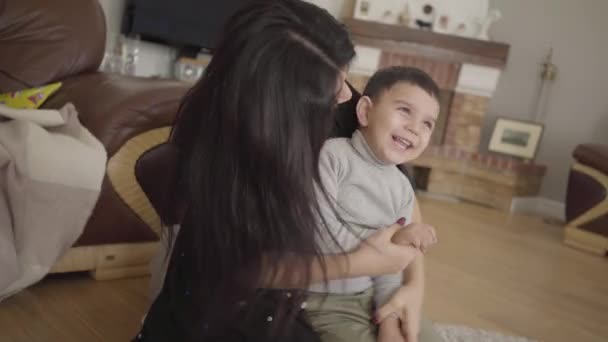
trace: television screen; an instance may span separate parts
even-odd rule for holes
[[[124,34],[138,34],[143,39],[158,41],[174,45],[189,46],[213,50],[217,44],[225,22],[237,9],[250,0],[149,0],[130,0],[127,5],[123,21],[122,30]]]

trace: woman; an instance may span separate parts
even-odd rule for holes
[[[333,125],[336,104],[350,99],[350,91],[345,82],[345,70],[354,55],[354,49],[346,31],[330,14],[313,5],[298,0],[256,1],[237,12],[227,23],[224,35],[205,74],[184,100],[171,140],[179,152],[172,212],[182,212],[181,228],[174,245],[163,289],[149,311],[138,341],[318,341],[303,317],[302,310],[306,303],[303,291],[271,289],[306,289],[311,282],[365,275],[378,275],[402,270],[415,256],[410,249],[391,244],[390,238],[399,226],[394,225],[369,238],[358,250],[335,256],[321,256],[314,239],[320,228],[313,184],[319,180],[317,163],[319,152]]]

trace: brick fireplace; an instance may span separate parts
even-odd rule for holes
[[[504,156],[480,152],[484,150],[480,145],[482,125],[501,73],[507,62],[509,46],[505,44],[440,34],[397,26],[351,19],[345,20],[356,46],[357,58],[350,67],[348,80],[361,91],[370,76],[379,68],[396,65],[404,65],[417,67],[429,73],[441,88],[440,100],[442,111],[431,142],[431,146],[424,155],[413,163],[417,171],[416,184],[430,192],[450,195],[503,209],[509,209],[513,197],[537,195],[545,170],[544,166]]]

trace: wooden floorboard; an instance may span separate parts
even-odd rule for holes
[[[589,254],[562,245],[563,229],[543,223],[541,219],[523,216],[511,216],[502,212],[470,204],[441,202],[432,200],[422,200],[423,215],[426,221],[435,225],[438,231],[439,243],[426,257],[427,281],[426,311],[429,317],[436,321],[461,324],[531,337],[545,341],[608,341],[608,259]]]
[[[436,322],[459,324],[530,337],[543,341],[608,341],[608,258],[603,258],[564,246],[561,242],[563,233],[560,227],[549,225],[534,217],[512,216],[499,211],[470,204],[448,202],[421,198],[421,207],[426,221],[436,226],[440,242],[426,255],[427,291],[424,314]],[[0,304],[0,342],[61,341],[128,341],[133,337],[147,308],[148,278],[142,278],[94,282],[83,273],[50,277]]]

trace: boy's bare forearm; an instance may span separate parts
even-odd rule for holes
[[[420,255],[416,257],[414,261],[404,270],[403,275],[404,275],[403,282],[404,285],[408,285],[419,289],[421,302],[424,294],[425,279],[424,268],[424,257],[421,253]],[[417,200],[412,213],[412,222],[422,222],[422,218],[419,206]]]
[[[403,275],[403,285],[412,286],[418,288],[420,291],[420,297],[422,297],[424,293],[425,280],[424,269],[424,256],[420,253],[413,262],[404,270]]]

